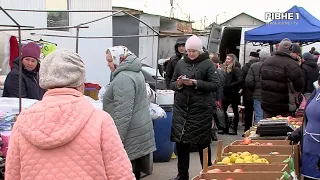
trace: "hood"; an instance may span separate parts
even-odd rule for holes
[[[277,51],[273,54],[275,55],[288,57],[295,61],[297,61],[297,59],[293,57],[288,53],[281,51]]]
[[[19,70],[19,63],[20,65],[19,57],[17,58],[13,61],[13,68]],[[34,71],[35,72],[39,72],[40,67],[40,63],[39,60],[37,66]],[[32,72],[25,69],[23,63],[22,66],[23,70],[30,72]]]
[[[183,37],[179,37],[176,41],[174,48],[176,56],[180,59],[182,59],[180,58],[184,55],[182,54],[178,51],[178,46],[186,43],[186,42],[188,38],[184,36]]]
[[[241,65],[239,61],[237,60],[235,60],[234,63],[235,66],[241,69]]]
[[[40,149],[53,149],[64,145],[70,142],[78,136],[78,135],[87,123],[94,111],[93,105],[87,100],[83,94],[76,90],[71,88],[56,88],[58,89],[53,89],[46,92],[42,100],[38,102],[31,107],[21,112],[21,113],[18,117],[17,124],[23,136],[32,144]]]
[[[308,52],[307,52],[303,54],[303,59],[306,61],[314,61],[314,55]]]
[[[205,53],[200,54],[196,59],[192,60],[186,55],[185,54],[183,59],[185,60],[185,62],[189,64],[196,63],[203,61],[207,59],[209,59],[209,53],[207,52],[203,52]]]
[[[141,71],[142,67],[142,65],[141,61],[137,56],[132,54],[133,55],[130,55],[122,62],[120,64],[115,70],[112,74],[114,78],[119,72],[124,71],[130,71],[137,72]]]
[[[303,64],[310,67],[314,69],[317,69],[318,67],[317,63],[314,61],[307,60],[303,62]]]

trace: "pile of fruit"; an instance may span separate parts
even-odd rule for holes
[[[216,169],[208,170],[207,173],[219,173],[223,172],[223,171],[218,168],[214,168]],[[241,173],[245,171],[241,169],[236,169],[233,171],[228,171],[230,170],[224,172],[229,172],[229,173],[232,172],[237,173]]]
[[[238,144],[241,145],[256,145],[269,146],[273,146],[273,143],[269,142],[265,143],[254,142],[254,144],[251,139],[247,137],[243,139],[241,143]]]
[[[296,128],[299,128],[303,123],[301,118],[298,118],[298,119],[291,116],[285,117],[280,116],[282,115],[278,115],[278,116],[270,118],[267,118],[267,120],[283,120],[288,121],[288,123]]]
[[[226,157],[223,158],[221,162],[217,162],[217,164],[233,165],[231,164],[235,163],[237,164],[240,163],[262,163],[269,164],[268,160],[264,158],[260,158],[257,154],[252,154],[246,151],[247,152],[241,152],[235,153],[229,152],[230,156]]]

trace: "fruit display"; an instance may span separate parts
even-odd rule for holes
[[[237,164],[242,163],[262,163],[269,164],[268,160],[264,158],[260,158],[257,154],[250,154],[252,153],[245,151],[247,152],[230,153],[229,152],[230,156],[224,157],[222,160],[222,161],[216,163],[219,164],[232,165],[233,163]]]
[[[291,125],[296,128],[299,128],[303,123],[302,118],[295,118],[291,116],[285,117],[280,116],[282,115],[278,115],[278,116],[270,118],[265,119],[268,120],[281,120],[286,121]]]
[[[252,140],[248,137],[247,137],[243,139],[242,142],[239,143],[239,145],[254,145],[269,146],[273,146],[273,143],[269,142],[262,143],[258,142],[254,142],[253,144]]]
[[[217,168],[214,169],[206,171],[208,172],[206,173],[219,173],[223,172],[223,171]],[[230,170],[224,172],[230,172],[228,173],[232,172],[237,173],[241,173],[245,171],[241,169],[236,169],[233,171],[228,171]]]

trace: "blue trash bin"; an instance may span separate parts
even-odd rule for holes
[[[172,116],[172,105],[168,106],[159,106],[165,110],[167,116],[168,117],[155,120],[154,121],[154,126],[155,138],[156,146],[157,150],[153,153],[153,158],[154,162],[169,162],[171,158],[174,148],[174,144],[170,139],[171,132]]]

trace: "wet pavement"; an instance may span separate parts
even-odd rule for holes
[[[177,176],[177,159],[171,159],[170,162],[160,163],[154,163],[154,165],[153,174],[143,177],[143,180],[168,180]],[[190,179],[198,175],[200,175],[199,174],[201,170],[201,166],[199,156],[197,152],[192,152],[190,156],[190,167],[189,169]],[[223,141],[223,146],[229,145],[232,142],[236,140],[242,139],[241,135],[243,134],[243,128],[241,128],[238,132],[238,136],[224,135],[218,135],[218,139]],[[212,156],[212,160],[215,160],[216,156],[217,148],[217,142],[212,142],[211,146]]]

